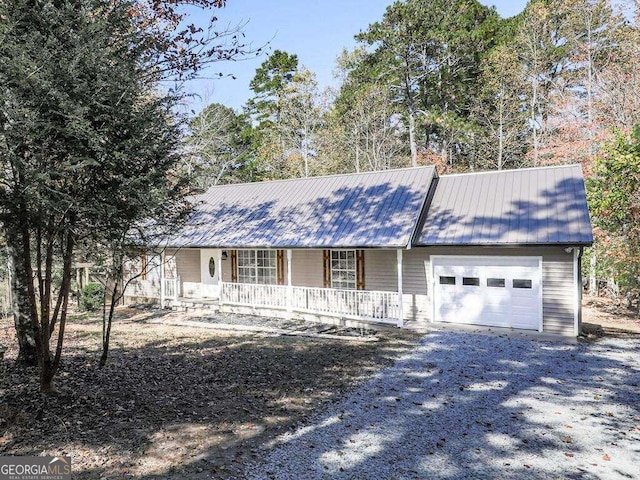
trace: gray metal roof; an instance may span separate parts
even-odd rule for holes
[[[198,204],[188,224],[179,234],[168,240],[168,244],[175,247],[280,248],[316,247],[320,248],[391,247],[403,247],[408,245],[415,230],[435,172],[433,167],[415,168],[268,182],[240,184],[213,187],[196,199]]]
[[[423,226],[416,236],[415,245],[492,245],[515,244],[547,244],[590,245],[593,241],[582,171],[579,165],[526,169],[442,176],[437,181],[437,187]]]

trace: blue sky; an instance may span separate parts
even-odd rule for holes
[[[227,6],[215,12],[220,27],[233,26],[246,23],[243,29],[247,41],[257,48],[268,43],[265,51],[269,52],[277,49],[298,55],[300,63],[315,73],[321,87],[335,85],[332,73],[337,55],[345,48],[355,47],[354,35],[367,28],[369,24],[381,19],[386,7],[394,1],[389,0],[229,0]],[[190,82],[186,87],[186,91],[198,94],[202,98],[194,98],[189,107],[196,111],[213,102],[221,103],[239,110],[252,93],[248,87],[257,67],[266,59],[265,55],[245,60],[214,64],[203,73],[203,78]],[[526,0],[480,0],[483,4],[495,6],[499,14],[504,17],[514,16],[525,8]],[[207,15],[200,15],[187,19],[201,25],[206,24]],[[233,75],[237,78],[214,78],[219,72]]]

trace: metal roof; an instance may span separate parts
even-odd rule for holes
[[[582,171],[579,165],[549,167],[442,176],[438,178],[436,191],[423,224],[416,237],[415,245],[460,245],[547,244],[590,245],[593,241]]]
[[[197,206],[186,227],[177,235],[167,241],[172,247],[273,248],[312,248],[407,247],[418,223],[431,184],[436,173],[433,167],[414,168],[267,182],[214,186],[196,199]]]

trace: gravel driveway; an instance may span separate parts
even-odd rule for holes
[[[249,468],[244,474],[251,479],[425,479],[532,478],[619,479],[640,478],[640,339],[607,339],[591,344],[566,344],[514,339],[466,333],[436,332],[428,334],[414,351],[298,430],[281,438],[278,446],[264,453],[263,462]]]

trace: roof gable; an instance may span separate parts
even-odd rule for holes
[[[435,193],[421,230],[416,237],[416,245],[464,245],[551,244],[590,245],[593,239],[582,172],[579,164],[570,166],[538,168],[443,176],[438,179]]]
[[[197,206],[186,227],[169,241],[169,245],[177,247],[276,248],[311,248],[403,247],[408,245],[418,222],[429,188],[435,175],[434,167],[414,168],[268,182],[261,182],[212,187],[204,194],[196,198]]]

